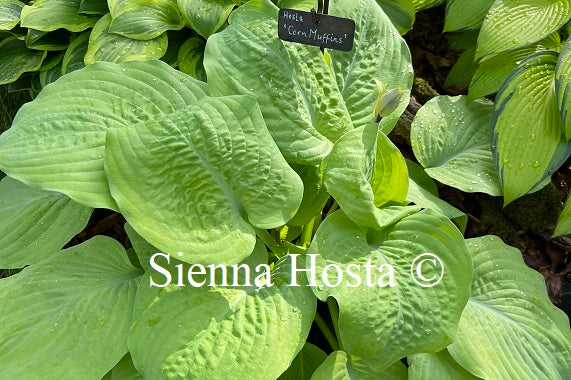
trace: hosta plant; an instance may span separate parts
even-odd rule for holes
[[[130,378],[161,379],[286,379],[567,378],[571,376],[571,333],[566,316],[550,303],[541,275],[526,267],[519,252],[493,236],[464,240],[465,215],[439,198],[431,176],[451,177],[467,188],[481,174],[489,192],[499,192],[499,183],[491,167],[492,157],[477,129],[493,107],[485,101],[469,106],[464,98],[435,100],[435,104],[464,115],[475,138],[462,131],[451,138],[465,147],[459,153],[433,147],[429,136],[418,134],[418,145],[426,170],[404,158],[387,136],[408,102],[413,75],[408,48],[375,0],[332,1],[329,13],[356,20],[355,48],[346,53],[283,42],[276,37],[278,8],[268,0],[252,0],[232,13],[227,28],[209,37],[205,46],[205,83],[158,61],[113,63],[101,61],[62,76],[19,110],[10,129],[0,136],[0,169],[8,175],[0,183],[0,268],[24,268],[21,272],[0,281],[0,374],[11,379],[73,379]],[[110,237],[96,236],[76,245],[68,244],[72,236],[83,230],[94,208],[113,210],[125,217],[130,249]],[[446,164],[450,156],[476,165],[465,169]],[[399,95],[382,101],[394,88]]]

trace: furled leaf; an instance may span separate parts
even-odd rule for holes
[[[559,57],[556,69],[555,78],[555,92],[560,116],[564,126],[565,136],[567,140],[571,140],[571,115],[569,112],[571,109],[571,98],[570,94],[571,84],[571,43],[569,39]]]
[[[490,129],[493,105],[486,101],[476,101],[468,104],[465,96],[454,97],[440,96],[429,100],[418,112],[411,126],[411,144],[416,158],[424,168],[427,174],[438,181],[466,192],[483,192],[495,196],[502,195],[492,156],[490,138]]]
[[[78,202],[91,207],[102,207],[116,209],[116,205],[110,194],[103,166],[103,159],[106,132],[111,127],[119,127],[147,121],[161,114],[168,114],[195,102],[197,98],[205,97],[205,83],[197,81],[159,61],[116,63],[99,62],[64,76],[53,85],[45,88],[34,101],[24,105],[15,117],[12,127],[0,137],[0,170],[25,183],[48,190],[61,192]]]
[[[33,29],[28,29],[27,34],[25,39],[27,47],[31,49],[40,50],[55,51],[66,50],[68,46],[70,41],[70,34],[63,31],[51,32],[45,32]]]
[[[571,234],[571,202],[568,197],[563,210],[558,219],[557,223],[553,237],[561,236],[564,235]]]
[[[526,194],[544,181],[565,161],[569,154],[563,134],[563,127],[559,116],[554,88],[554,77],[558,54],[550,51],[536,53],[519,64],[503,85],[496,98],[492,123],[492,148],[504,194],[504,205]]]
[[[292,164],[291,166],[302,179],[304,186],[304,192],[302,202],[297,213],[288,223],[289,226],[302,226],[308,223],[312,219],[320,214],[326,203],[329,198],[329,194],[323,182],[324,173],[322,166],[315,166]]]
[[[329,51],[331,59],[331,66],[355,127],[365,125],[374,121],[371,116],[378,94],[375,79],[381,81],[388,90],[399,87],[405,92],[398,108],[390,115],[383,118],[380,125],[383,132],[387,134],[392,130],[401,114],[409,103],[409,96],[413,78],[413,71],[409,49],[378,4],[373,0],[340,0],[331,2],[330,11],[332,15],[353,19],[356,24],[356,36],[353,49],[350,53],[335,51]]]
[[[377,0],[382,9],[391,20],[396,29],[403,35],[407,33],[413,26],[415,19],[415,9],[412,0]]]
[[[445,86],[448,87],[461,84],[462,85],[467,85],[471,82],[472,78],[478,67],[477,63],[474,62],[475,46],[471,46],[462,53],[446,77]]]
[[[423,10],[427,9],[443,4],[447,0],[412,0],[414,6],[417,12]]]
[[[96,237],[80,245],[63,251],[25,269],[19,274],[0,280],[0,301],[3,310],[0,320],[0,355],[3,359],[0,363],[0,371],[4,377],[27,379],[77,379],[100,378],[127,353],[127,335],[129,330],[134,298],[141,272],[131,265],[125,252],[119,243],[107,237]]]
[[[382,370],[406,355],[421,352],[437,352],[452,342],[458,321],[469,296],[472,269],[468,250],[460,232],[447,218],[430,210],[425,210],[404,217],[384,229],[377,231],[356,225],[342,212],[335,213],[322,222],[307,254],[315,254],[316,285],[311,288],[320,300],[335,297],[340,308],[339,327],[341,344],[354,361],[365,360],[371,367]],[[434,286],[429,282],[421,282],[413,275],[418,272],[419,264],[425,257],[433,262],[419,266],[421,273],[425,278],[432,278]],[[345,275],[340,281],[339,272],[325,267],[332,264],[338,265]],[[432,255],[416,259],[423,254],[436,255],[437,260]],[[419,338],[411,340],[411,334]],[[350,270],[355,276],[347,275]]]
[[[384,370],[378,371],[368,366],[366,362],[358,358],[354,358],[350,355],[343,351],[336,351],[331,354],[315,372],[310,380],[375,380],[379,379],[388,380],[407,380],[407,371],[405,365],[399,361]]]
[[[88,15],[98,15],[102,16],[109,12],[106,0],[81,0],[78,12],[79,14]]]
[[[205,43],[200,37],[191,37],[182,44],[178,52],[178,59],[177,59],[179,70],[195,78],[206,81],[206,74],[203,63]]]
[[[189,26],[202,36],[207,38],[218,30],[226,21],[235,4],[235,0],[177,0],[178,6],[187,25]]]
[[[519,251],[504,244],[499,237],[489,236],[467,240],[472,255],[474,268],[471,297],[462,315],[458,329],[456,340],[448,349],[453,358],[472,373],[482,378],[555,379],[567,379],[571,377],[571,333],[567,316],[552,304],[547,294],[544,278],[538,273],[526,266]]]
[[[326,353],[318,347],[310,343],[306,343],[303,348],[298,354],[290,366],[277,380],[310,380],[313,373],[322,363],[327,357]]]
[[[21,26],[47,32],[54,31],[58,29],[63,28],[73,32],[79,32],[94,26],[99,17],[82,15],[78,13],[81,0],[39,0],[30,5],[24,6],[21,13]]]
[[[140,61],[158,59],[164,55],[167,49],[168,43],[167,33],[164,33],[155,38],[146,41],[136,40],[117,34],[110,32],[111,15],[107,14],[100,19],[93,29],[89,38],[89,45],[84,60],[87,65],[99,61],[105,61],[118,63],[135,60]]]
[[[278,261],[272,273],[273,286],[220,287],[197,287],[187,286],[161,293],[158,299],[140,315],[133,325],[129,339],[129,346],[136,368],[147,378],[179,377],[184,378],[191,376],[201,379],[275,379],[286,369],[304,344],[315,314],[316,301],[308,286],[289,286],[292,274],[288,258]],[[271,357],[271,365],[267,362]]]
[[[284,160],[267,130],[255,99],[250,96],[231,96],[220,98],[207,98],[168,116],[136,125],[111,129],[108,133],[105,157],[106,171],[110,178],[111,192],[125,218],[144,239],[164,252],[172,254],[183,252],[180,260],[192,263],[236,263],[251,254],[256,238],[255,228],[269,229],[284,225],[296,212],[302,199],[303,187],[301,180]],[[169,166],[168,173],[163,170]]]
[[[407,358],[409,364],[408,373],[408,380],[414,380],[436,379],[441,380],[474,380],[478,379],[457,363],[450,355],[446,349],[437,353],[425,353],[412,355]]]
[[[349,132],[336,142],[331,153],[324,161],[325,172],[324,177],[324,183],[328,191],[335,199],[350,219],[361,226],[380,228],[386,225],[391,219],[387,217],[385,210],[377,208],[389,202],[402,203],[406,197],[408,185],[408,176],[405,162],[400,152],[384,134],[373,123],[366,126],[360,127]],[[418,209],[410,209],[402,208],[403,212],[408,213]]]
[[[477,1],[471,0],[446,0],[446,14],[443,32],[471,29],[480,29],[485,17],[495,0],[481,0]]]
[[[34,50],[27,48],[25,42],[15,37],[9,37],[0,42],[0,84],[10,83],[16,81],[23,73],[37,71],[41,66],[43,60],[46,56],[47,52]]]
[[[80,34],[72,40],[67,49],[64,56],[62,63],[62,74],[66,74],[80,69],[85,67],[84,58],[88,48],[89,38],[92,31],[88,31]]]
[[[16,0],[0,0],[0,30],[10,30],[16,26],[20,21],[20,15],[21,11],[25,4],[20,1]]]
[[[476,60],[488,55],[496,54],[507,50],[511,50],[539,41],[555,32],[571,18],[571,0],[536,0],[523,2],[519,0],[498,0],[495,1],[483,23],[478,39],[478,44],[476,52]]]
[[[176,0],[113,0],[109,5],[112,20],[109,32],[133,39],[142,40],[151,40],[161,35],[168,30],[179,30],[185,25],[179,11]]]
[[[92,210],[77,203],[62,194],[33,189],[9,177],[4,177],[0,183],[0,268],[20,268],[37,262],[58,251],[87,225]]]
[[[277,7],[267,0],[253,0],[235,10],[229,21],[230,25],[225,30],[210,37],[207,41],[204,62],[209,86],[214,94],[255,94],[268,128],[282,153],[289,162],[316,165],[329,153],[333,142],[352,127],[350,118],[332,73],[318,48],[284,42],[277,37]],[[368,111],[372,111],[373,100]]]

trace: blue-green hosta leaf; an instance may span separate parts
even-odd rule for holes
[[[403,203],[407,194],[408,184],[408,176],[405,162],[400,152],[384,134],[373,123],[350,131],[336,142],[331,153],[324,161],[325,172],[324,177],[324,183],[328,191],[332,195],[349,218],[359,225],[374,228],[381,228],[393,220],[387,217],[386,211],[378,208],[389,202]],[[419,210],[416,208],[402,208],[404,214]]]
[[[62,194],[33,189],[9,177],[4,177],[0,183],[0,268],[20,268],[37,262],[58,251],[87,225],[92,210],[77,203]]]
[[[559,57],[555,75],[555,90],[558,108],[564,126],[565,136],[567,140],[571,140],[571,115],[569,111],[571,111],[571,96],[570,92],[571,88],[571,43],[569,39]]]
[[[368,366],[366,361],[359,358],[355,358],[343,351],[336,351],[329,355],[320,367],[319,366],[310,380],[375,380],[379,379],[388,380],[407,380],[407,370],[405,365],[400,361],[395,363],[384,370],[378,371]]]
[[[92,31],[87,31],[80,34],[76,37],[71,42],[65,53],[62,63],[62,74],[66,74],[80,69],[85,67],[84,58],[88,48],[89,38]]]
[[[472,254],[474,270],[471,297],[462,315],[458,328],[456,340],[448,349],[454,359],[473,374],[483,378],[512,379],[571,379],[571,333],[567,316],[552,304],[547,294],[544,278],[538,273],[526,266],[519,251],[504,244],[499,237],[487,236],[466,241]]]
[[[377,0],[382,9],[391,20],[393,24],[398,31],[402,35],[406,34],[413,26],[415,19],[415,9],[412,0]]]
[[[416,11],[418,12],[422,10],[428,9],[442,4],[447,0],[412,0],[414,6]]]
[[[331,66],[355,127],[361,126],[373,122],[372,113],[378,94],[375,79],[381,81],[388,90],[399,87],[405,92],[397,110],[383,118],[380,125],[383,132],[387,134],[392,130],[401,114],[409,103],[409,97],[413,79],[413,73],[410,52],[406,44],[376,1],[372,0],[340,0],[331,2],[330,11],[332,15],[353,19],[356,24],[356,36],[352,52],[329,51],[331,59]]]
[[[471,82],[472,78],[478,67],[478,64],[474,62],[475,46],[471,46],[462,53],[458,58],[458,59],[451,69],[446,78],[445,85],[447,87],[462,84],[467,85]]]
[[[361,227],[355,224],[341,211],[334,213],[321,224],[307,254],[316,254],[316,285],[312,289],[321,301],[333,296],[338,301],[340,312],[339,323],[340,343],[356,363],[362,360],[378,370],[382,370],[406,355],[421,352],[438,352],[452,342],[460,316],[469,296],[472,271],[470,256],[461,233],[447,218],[428,209],[402,218],[395,223],[379,231]],[[421,266],[421,274],[427,278],[434,278],[434,287],[422,287],[410,273],[417,273],[418,265],[425,258],[432,258],[434,265]],[[326,266],[332,264],[338,265],[345,275],[338,287],[328,286],[339,282],[338,271],[327,267],[326,275],[320,276]],[[432,256],[414,260],[425,253],[438,256],[440,263]],[[373,269],[365,270],[368,262]],[[391,272],[394,287],[388,286],[391,281]],[[355,276],[347,276],[349,270]]]
[[[225,23],[235,4],[235,0],[177,0],[178,6],[187,25],[203,37],[207,38],[218,30]]]
[[[118,64],[99,62],[65,76],[52,85],[45,88],[34,101],[26,104],[19,110],[10,129],[0,137],[0,170],[29,185],[63,193],[78,202],[88,206],[116,209],[116,205],[110,194],[103,166],[103,159],[106,132],[111,127],[121,127],[149,120],[161,114],[167,114],[193,103],[199,98],[206,96],[206,85],[182,73],[159,61],[129,62]]]
[[[168,116],[137,125],[111,129],[108,134],[105,156],[107,172],[110,178],[111,192],[125,218],[138,233],[151,244],[169,254],[184,253],[180,260],[192,263],[237,263],[253,251],[256,238],[255,228],[270,229],[284,225],[296,212],[302,200],[303,185],[299,177],[286,163],[267,130],[255,99],[250,96],[230,96],[218,98],[207,98]]]
[[[495,0],[481,0],[477,1],[471,0],[446,0],[446,14],[443,32],[447,32],[470,29],[480,29],[485,17]]]
[[[52,378],[63,379],[99,379],[127,353],[127,335],[129,331],[135,294],[140,279],[141,271],[131,265],[124,249],[118,242],[106,237],[96,237],[80,245],[65,250],[23,270],[18,274],[0,281],[0,301],[3,310],[0,319],[0,355],[3,359],[0,363],[0,373],[7,378],[36,380]]]
[[[450,355],[446,349],[437,353],[425,353],[408,356],[407,360],[409,364],[408,373],[408,380],[424,380],[428,379],[449,380],[475,380],[479,379],[459,365]]]
[[[109,12],[108,6],[107,4],[107,0],[81,0],[79,8],[78,13],[84,15],[98,15],[102,16]]]
[[[39,0],[30,5],[24,6],[21,13],[21,26],[47,32],[54,31],[58,29],[63,28],[73,32],[79,32],[94,26],[99,17],[82,15],[78,13],[81,0]]]
[[[0,85],[15,82],[23,73],[37,71],[41,66],[43,61],[46,56],[47,52],[43,51],[28,49],[24,41],[19,39],[16,37],[8,37],[1,41],[0,42]]]
[[[557,223],[553,237],[561,236],[564,235],[571,234],[571,202],[569,197],[566,202],[563,210],[558,219]]]
[[[318,347],[310,343],[306,343],[303,348],[298,354],[290,366],[277,380],[310,380],[313,373],[323,362],[327,357],[326,353]]]
[[[478,39],[478,44],[476,54],[476,59],[521,47],[539,41],[560,29],[571,17],[571,0],[536,0],[532,1],[508,0],[497,0],[490,9],[483,23]]]
[[[535,44],[499,53],[481,62],[475,72],[469,85],[468,98],[469,101],[497,92],[512,71],[516,68],[518,64],[532,54],[544,50],[558,50],[561,43],[559,33],[555,33]]]
[[[158,59],[164,55],[167,49],[168,43],[168,38],[166,32],[155,38],[145,41],[134,39],[110,32],[111,15],[107,14],[100,19],[94,27],[89,38],[89,45],[84,60],[87,65],[97,61],[106,61],[118,63],[135,60],[140,61]]]
[[[135,365],[145,378],[185,378],[194,377],[198,379],[274,379],[284,372],[303,346],[315,315],[316,301],[308,286],[290,286],[291,275],[289,259],[285,258],[277,262],[272,274],[273,287],[199,287],[185,286],[161,294],[135,321],[130,333],[129,346]],[[273,363],[268,365],[269,357]]]
[[[563,126],[559,116],[554,88],[554,80],[558,54],[550,51],[536,53],[524,60],[510,75],[500,90],[496,98],[492,123],[492,147],[504,195],[504,205],[529,192],[551,175],[565,160],[569,154],[563,134]]]
[[[0,30],[10,30],[16,26],[20,21],[20,15],[21,11],[25,4],[17,0],[0,0]]]
[[[486,101],[479,101],[468,103],[465,96],[452,97],[446,96],[441,96],[432,99],[419,110],[411,126],[411,144],[416,158],[425,169],[426,173],[438,181],[466,192],[483,192],[495,196],[502,195],[492,156],[490,138],[490,129],[493,105]]]
[[[109,7],[112,20],[109,31],[132,39],[145,40],[151,40],[161,35],[168,30],[179,30],[185,25],[179,11],[176,0],[114,0],[109,2]]]
[[[205,43],[200,37],[191,37],[182,44],[178,52],[178,56],[177,61],[179,70],[191,76],[200,80],[206,80],[206,74],[203,63]]]
[[[330,151],[333,142],[352,127],[349,115],[330,69],[318,48],[283,42],[277,36],[277,22],[278,8],[268,0],[252,0],[235,11],[230,18],[230,26],[223,31],[212,36],[207,40],[204,62],[209,86],[214,94],[255,94],[268,128],[282,153],[289,162],[302,164],[317,165]],[[367,112],[372,113],[373,100]]]

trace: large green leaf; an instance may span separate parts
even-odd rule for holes
[[[556,52],[537,52],[519,64],[503,85],[496,98],[492,123],[493,132],[492,139],[492,147],[504,193],[504,205],[526,194],[540,184],[554,172],[570,154],[563,135],[563,127],[559,116],[554,88],[555,69],[558,57]]]
[[[325,60],[317,47],[313,47],[284,42],[277,38],[277,7],[267,0],[252,0],[234,12],[230,20],[230,26],[223,31],[212,36],[207,40],[204,63],[208,78],[208,83],[214,94],[245,94],[252,93],[256,96],[269,131],[288,162],[316,165],[329,153],[333,142],[352,127],[350,118],[332,74]]]
[[[414,380],[436,379],[441,380],[474,380],[478,379],[458,364],[450,355],[446,349],[437,353],[425,353],[412,355],[407,358],[409,364],[408,373],[408,380]]]
[[[356,37],[354,43],[353,50],[349,53],[337,51],[329,51],[331,58],[331,66],[355,127],[361,126],[373,122],[372,111],[378,96],[378,92],[375,79],[381,81],[388,90],[399,87],[404,91],[403,97],[395,111],[381,120],[381,130],[387,135],[392,129],[409,102],[409,96],[413,78],[413,71],[409,49],[378,4],[373,0],[340,0],[331,2],[330,11],[332,15],[353,19],[356,24]]]
[[[235,4],[235,0],[177,0],[178,6],[186,23],[189,26],[203,37],[207,38],[218,30],[226,21]]]
[[[327,357],[326,353],[318,347],[312,344],[306,343],[303,348],[292,362],[290,366],[277,380],[310,380],[313,373],[322,363]]]
[[[88,65],[96,61],[106,61],[118,63],[135,60],[140,61],[158,59],[164,55],[167,49],[168,43],[168,38],[166,32],[154,38],[146,41],[137,40],[110,32],[111,17],[108,13],[100,19],[94,27],[89,38],[89,45],[84,59],[86,64]]]
[[[81,69],[81,68],[85,67],[84,58],[88,48],[89,38],[92,31],[87,31],[80,34],[73,39],[69,45],[64,55],[62,63],[62,74],[64,74]]]
[[[446,14],[444,27],[443,31],[446,32],[469,29],[480,29],[485,17],[495,0],[482,0],[478,1],[470,0],[447,0],[446,5]]]
[[[474,62],[475,46],[470,46],[460,55],[446,77],[445,86],[448,87],[461,84],[462,85],[467,85],[471,82],[472,78],[478,67],[478,63]]]
[[[151,40],[161,35],[168,30],[179,30],[185,25],[179,11],[176,0],[108,0],[112,20],[109,32],[133,39],[144,40]]]
[[[21,11],[25,4],[17,0],[0,0],[0,30],[10,30],[16,26],[20,21],[20,15]]]
[[[125,251],[118,242],[106,237],[96,237],[80,245],[63,251],[25,269],[21,273],[0,281],[0,301],[2,308],[0,319],[0,357],[0,373],[7,378],[36,380],[45,379],[99,379],[127,353],[127,340],[134,298],[141,272],[131,265]]]
[[[467,240],[472,255],[474,268],[471,297],[460,321],[456,340],[448,349],[455,360],[472,373],[482,378],[521,379],[571,379],[571,333],[567,316],[552,304],[547,294],[544,278],[538,273],[526,266],[519,251],[504,244],[499,237],[492,236]]]
[[[47,32],[63,28],[73,32],[80,32],[93,26],[97,22],[98,16],[89,16],[78,14],[81,0],[39,0],[30,5],[24,6],[21,13],[21,26]]]
[[[136,125],[111,129],[108,134],[105,161],[112,194],[125,218],[144,239],[164,252],[173,254],[183,252],[180,260],[193,263],[236,263],[251,254],[256,238],[255,228],[269,229],[284,225],[296,212],[302,199],[303,183],[283,158],[268,132],[255,99],[250,96],[230,96],[218,98],[207,98],[167,116]]]
[[[452,342],[461,313],[468,299],[472,269],[468,250],[460,232],[448,219],[429,209],[402,218],[379,232],[356,225],[342,212],[336,212],[321,224],[307,254],[315,254],[316,285],[311,288],[321,301],[333,296],[338,301],[340,312],[339,323],[340,343],[355,363],[364,360],[372,367],[381,370],[407,355],[420,352],[438,352]],[[333,264],[339,266],[346,275],[350,270],[354,275],[344,277],[338,286],[325,286],[339,283],[338,271],[325,266]],[[412,277],[419,269],[425,278],[435,278],[433,284],[419,281],[419,277]],[[415,260],[425,253],[437,256],[440,262],[432,256]],[[433,260],[431,264],[419,265],[426,258]],[[372,268],[365,269],[368,262]],[[390,287],[392,273],[394,281]]]
[[[20,181],[43,189],[61,192],[78,202],[91,207],[118,208],[110,194],[103,166],[106,133],[109,128],[129,125],[149,120],[159,115],[171,113],[192,103],[205,95],[206,85],[182,73],[159,61],[115,63],[99,62],[65,76],[52,85],[45,88],[33,101],[23,106],[15,117],[12,127],[0,137],[0,169]]]
[[[383,10],[391,20],[396,29],[403,35],[407,33],[413,26],[415,19],[415,9],[412,0],[377,0],[377,1]]]
[[[430,100],[418,112],[411,126],[411,144],[415,155],[420,164],[424,167],[427,174],[438,181],[466,192],[482,192],[492,195],[502,195],[491,152],[490,131],[493,105],[489,102],[483,101],[467,102],[466,97],[462,96],[454,97],[440,96]]]
[[[368,366],[366,362],[358,358],[354,358],[350,355],[343,351],[336,351],[331,354],[315,372],[310,380],[375,380],[379,379],[388,380],[407,380],[407,371],[405,365],[400,361],[383,370],[378,371]]]
[[[324,183],[328,191],[332,195],[349,218],[361,226],[376,228],[381,228],[391,221],[385,210],[377,208],[389,202],[403,203],[407,194],[408,184],[408,176],[405,162],[399,150],[390,141],[373,123],[350,131],[336,142],[331,153],[324,161],[325,172],[324,177]],[[402,208],[403,215],[418,210],[417,208]]]
[[[553,237],[571,234],[571,202],[568,197],[563,210],[558,219],[554,234],[553,233]]]
[[[77,203],[62,194],[33,189],[9,177],[4,177],[0,183],[0,268],[19,268],[35,263],[59,250],[87,225],[92,210]]]
[[[142,312],[133,325],[129,339],[129,346],[135,365],[145,378],[157,379],[162,378],[234,379],[275,379],[285,370],[303,347],[315,314],[316,301],[308,286],[289,286],[292,274],[288,258],[277,262],[272,274],[273,286],[219,287],[198,287],[187,286],[158,294],[158,299]],[[267,362],[271,357],[271,365]]]
[[[536,0],[523,2],[519,0],[496,0],[483,23],[478,39],[478,45],[475,57],[478,59],[488,55],[495,54],[527,45],[541,40],[556,31],[571,18],[571,0]]]
[[[555,75],[555,91],[559,112],[564,126],[565,136],[567,140],[571,140],[571,115],[569,112],[571,109],[571,94],[569,93],[571,88],[571,42],[569,39],[559,57]]]
[[[28,49],[25,42],[15,37],[9,37],[0,42],[0,85],[16,81],[23,73],[37,71],[41,66],[43,61],[46,56],[47,52],[43,51]]]

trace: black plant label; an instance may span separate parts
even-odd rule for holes
[[[354,20],[327,15],[296,10],[284,8],[279,10],[278,25],[278,35],[280,39],[287,41],[343,51],[348,51],[352,50],[355,31],[355,24]]]

